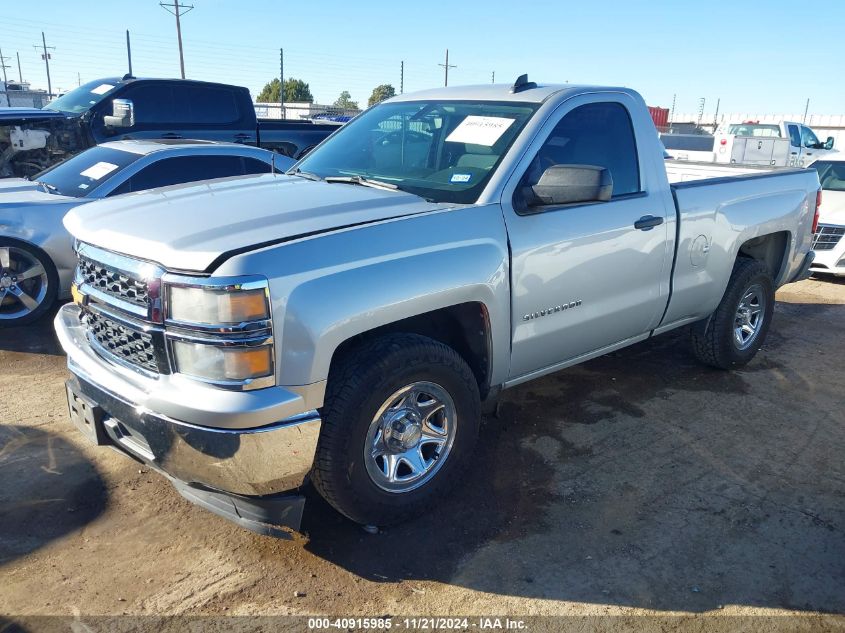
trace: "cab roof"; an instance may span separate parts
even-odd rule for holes
[[[554,95],[567,96],[598,91],[604,92],[613,91],[631,92],[629,88],[588,85],[560,84],[535,84],[531,82],[520,87],[514,92],[515,84],[488,84],[437,88],[398,95],[388,100],[393,102],[433,100],[459,100],[524,103],[543,103]]]

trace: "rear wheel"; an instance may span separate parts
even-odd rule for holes
[[[46,254],[36,247],[27,243],[0,237],[0,327],[9,327],[23,325],[33,322],[45,313],[52,305],[57,295],[58,277],[54,264]]]
[[[741,366],[749,362],[764,343],[772,318],[774,306],[774,286],[767,267],[760,261],[741,257],[736,263],[723,298],[716,310],[708,319],[694,325],[692,331],[692,345],[694,353],[700,361],[711,366],[724,369]]]
[[[418,515],[440,500],[458,480],[469,459],[477,437],[480,420],[479,392],[475,378],[465,361],[451,348],[429,338],[407,334],[394,334],[373,340],[348,353],[332,371],[322,413],[323,424],[312,476],[315,487],[328,502],[347,517],[364,524],[387,525]]]

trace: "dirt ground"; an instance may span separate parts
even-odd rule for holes
[[[684,616],[674,622],[701,622],[715,614],[793,616],[779,620],[806,630],[845,630],[845,396],[845,281],[810,280],[781,289],[772,330],[761,354],[744,370],[723,373],[700,366],[690,354],[686,331],[669,334],[506,392],[499,416],[485,419],[474,467],[449,499],[427,517],[372,535],[337,515],[312,493],[302,532],[287,540],[255,535],[183,500],[163,478],[111,450],[88,446],[67,420],[64,386],[66,367],[49,322],[0,333],[0,614],[13,618],[36,615],[327,614],[343,616],[454,615]],[[772,630],[761,619],[744,630]]]

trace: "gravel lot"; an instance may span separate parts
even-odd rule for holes
[[[225,614],[439,615],[443,614],[684,615],[673,623],[696,623],[715,614],[803,616],[777,620],[804,630],[845,630],[845,397],[845,282],[813,279],[782,288],[767,346],[746,369],[728,374],[699,366],[688,350],[686,330],[664,336],[506,392],[499,417],[485,420],[475,467],[443,506],[422,519],[372,536],[340,517],[314,496],[308,503],[303,534],[284,540],[254,535],[183,500],[163,478],[112,451],[88,446],[66,419],[65,364],[48,321],[26,329],[0,331],[0,366],[3,372],[0,431],[0,614],[14,617],[30,615]],[[746,630],[772,630],[771,620],[751,620]]]

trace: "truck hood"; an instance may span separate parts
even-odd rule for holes
[[[429,211],[447,206],[430,203],[413,194],[339,183],[314,182],[300,177],[265,175],[179,185],[92,202],[74,209],[64,217],[64,225],[79,240],[131,256],[154,261],[169,269],[191,271],[205,271],[227,254],[250,250],[274,243],[340,228]]]
[[[34,108],[0,108],[0,125],[9,125],[51,120],[64,118],[69,115],[61,112],[50,110],[42,110]]]
[[[822,194],[822,204],[820,208],[819,222],[823,224],[833,224],[845,226],[845,192],[824,190]]]

